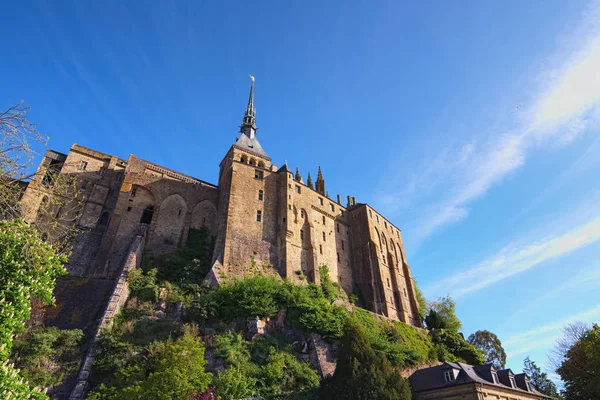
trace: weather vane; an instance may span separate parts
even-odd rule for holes
[[[253,75],[249,75],[249,76],[253,83],[255,81],[255,77]]]

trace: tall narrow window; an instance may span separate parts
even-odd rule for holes
[[[302,208],[300,215],[301,215],[301,218],[305,218],[305,212]]]
[[[339,223],[338,223],[336,227],[338,234],[340,232]]]
[[[295,185],[295,192],[299,194],[301,193],[301,187],[299,185]]]
[[[300,239],[303,240],[304,238],[304,234],[303,230],[300,230]]]
[[[131,192],[130,198],[131,197],[135,197],[137,192],[137,188],[135,187],[134,187]]]
[[[337,261],[339,264],[340,260],[340,255],[338,251],[337,256]]]
[[[335,208],[333,204],[331,202],[330,205],[330,209],[333,213],[335,210]]]
[[[322,245],[319,245],[319,251],[322,256],[323,252]]]
[[[390,281],[388,277],[387,280],[387,286],[390,287]]]
[[[370,219],[371,218],[373,218],[373,215],[371,210],[369,210]]]
[[[407,294],[406,288],[403,288],[403,290],[405,297],[408,297]]]
[[[322,218],[323,225],[327,224],[326,223],[326,218],[324,215]]]
[[[262,218],[262,214],[261,210],[257,210],[256,219],[257,222],[261,222]]]
[[[377,214],[376,217],[376,221],[379,222],[379,218]]]
[[[326,241],[326,236],[325,232],[322,233],[323,241]]]
[[[324,203],[323,201],[323,198],[319,198],[319,203],[322,207]]]
[[[88,162],[86,161],[81,161],[79,168],[81,170],[86,170],[88,165]]]
[[[258,200],[261,201],[263,200],[263,194],[264,194],[263,190],[259,190],[258,193]]]
[[[345,249],[345,243],[343,239],[341,242],[342,251],[343,250]]]
[[[384,225],[387,230],[387,223],[388,222],[384,221]]]

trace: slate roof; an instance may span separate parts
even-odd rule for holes
[[[473,366],[459,362],[446,362],[440,365],[428,368],[418,370],[409,377],[410,386],[414,392],[419,392],[449,387],[458,386],[463,384],[478,383],[501,388],[511,390],[537,395],[546,398],[550,398],[537,391],[527,391],[525,383],[525,374],[519,374],[518,385],[523,387],[514,388],[509,385],[501,383],[494,383],[492,376],[492,365],[488,364],[480,366]],[[459,371],[454,380],[450,382],[446,382],[444,376],[444,371],[452,369]],[[506,375],[508,377],[508,370],[503,370]]]
[[[256,138],[257,137],[251,138],[245,134],[242,133],[236,141],[235,146],[252,153],[255,153],[266,158],[269,158],[264,150]]]

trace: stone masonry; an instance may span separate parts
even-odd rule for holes
[[[415,287],[405,255],[401,231],[387,219],[369,205],[358,203],[350,196],[343,205],[339,195],[335,199],[329,198],[321,169],[314,184],[310,175],[304,180],[297,171],[293,173],[285,164],[279,169],[257,141],[253,83],[238,139],[228,150],[220,164],[218,185],[212,184],[131,155],[124,159],[74,144],[67,154],[48,150],[39,167],[40,177],[49,167],[77,178],[84,202],[83,214],[77,223],[84,233],[75,239],[74,250],[67,267],[71,275],[94,278],[117,279],[140,226],[147,226],[146,248],[155,252],[167,252],[186,243],[189,229],[206,226],[215,237],[215,247],[212,259],[213,266],[206,280],[216,284],[226,278],[244,276],[251,268],[267,266],[282,277],[299,283],[320,282],[320,265],[328,266],[330,279],[339,283],[347,294],[356,293],[371,311],[418,327],[422,326],[417,310]],[[26,219],[33,222],[46,194],[40,178],[35,178],[25,190],[22,201],[27,210]]]

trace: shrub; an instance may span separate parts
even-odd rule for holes
[[[461,334],[457,332],[445,330],[431,331],[432,341],[436,346],[436,352],[440,361],[463,361],[472,365],[481,365],[485,363],[485,359],[483,353],[467,342]]]
[[[411,399],[411,393],[407,379],[401,377],[400,372],[394,369],[383,353],[378,353],[370,346],[365,330],[359,325],[350,320],[346,328],[344,338],[342,342],[341,353],[334,375],[330,380],[324,382],[322,389],[322,399],[336,399],[377,400],[382,399],[407,400]]]

